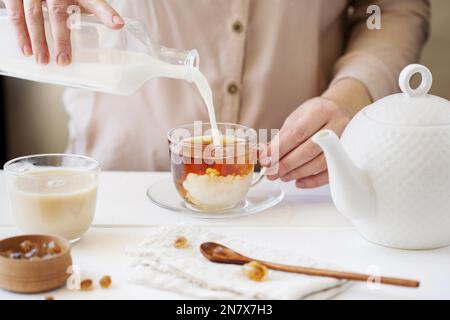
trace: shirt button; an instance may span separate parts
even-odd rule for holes
[[[229,84],[227,89],[229,94],[234,95],[239,91],[239,88],[236,83],[231,83]]]
[[[237,21],[233,23],[232,27],[234,32],[239,33],[241,33],[242,32],[244,28],[242,23],[239,21]]]

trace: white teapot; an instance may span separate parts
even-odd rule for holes
[[[428,94],[432,81],[431,72],[424,65],[408,65],[400,74],[399,82],[402,93],[391,95],[379,100],[360,111],[352,120],[344,132],[340,141],[334,132],[327,130],[319,131],[312,139],[323,149],[327,161],[332,197],[335,205],[340,212],[350,219],[362,236],[370,241],[386,246],[405,249],[429,249],[450,245],[450,101]],[[410,79],[416,73],[420,73],[422,78],[421,84],[414,90],[410,85]]]

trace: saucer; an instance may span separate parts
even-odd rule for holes
[[[189,206],[181,197],[178,193],[171,177],[169,177],[156,182],[149,187],[146,193],[150,200],[156,205],[174,212],[181,213],[192,217],[204,219],[227,219],[245,216],[261,212],[278,204],[284,198],[284,193],[278,182],[272,182],[264,179],[255,186],[250,189],[245,199],[232,208],[220,211],[203,211]]]

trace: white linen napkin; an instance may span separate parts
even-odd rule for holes
[[[220,264],[211,262],[202,255],[199,249],[200,244],[204,242],[217,242],[252,258],[285,264],[337,269],[336,266],[320,263],[311,259],[291,253],[261,247],[247,242],[211,232],[206,229],[185,225],[159,227],[152,231],[147,237],[145,241],[138,246],[127,250],[128,255],[134,258],[129,270],[129,280],[133,283],[153,288],[166,290],[201,299],[324,299],[331,298],[344,290],[349,282],[331,278],[294,274],[270,270],[267,279],[261,282],[256,282],[248,279],[242,271],[243,267],[238,265]],[[174,248],[173,241],[181,236],[187,237],[189,244],[187,248]]]

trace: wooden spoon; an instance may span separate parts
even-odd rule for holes
[[[227,247],[217,243],[211,242],[207,242],[200,245],[200,251],[210,261],[218,263],[243,265],[244,264],[252,261],[256,261],[264,265],[270,269],[287,272],[303,274],[314,276],[331,277],[339,279],[343,279],[357,281],[370,281],[373,279],[378,281],[383,284],[387,284],[415,288],[419,287],[420,283],[414,280],[403,279],[387,277],[380,277],[374,278],[373,275],[339,271],[306,267],[296,266],[291,266],[273,263],[250,258],[238,253]]]

